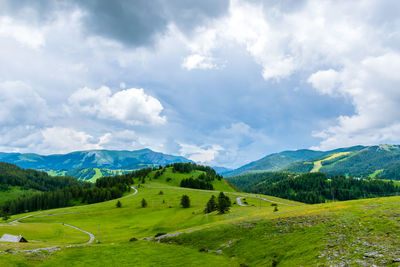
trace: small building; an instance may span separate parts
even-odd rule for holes
[[[16,235],[3,234],[3,235],[0,239],[1,242],[11,242],[18,243],[22,242],[24,243],[29,242],[23,237],[21,236],[23,235],[15,236]]]

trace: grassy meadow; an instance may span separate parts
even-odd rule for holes
[[[267,196],[261,196],[272,201],[280,202],[285,204],[277,204],[278,211],[274,211],[274,207],[271,202],[257,199],[258,195],[236,192],[223,180],[213,180],[214,191],[192,189],[176,187],[183,178],[199,176],[201,172],[182,174],[168,170],[155,180],[154,173],[150,173],[146,183],[133,185],[139,190],[134,196],[132,191],[120,199],[122,208],[115,207],[117,200],[87,205],[31,213],[32,217],[26,218],[15,224],[8,223],[0,225],[0,233],[21,234],[31,242],[24,244],[0,243],[0,251],[12,251],[60,245],[61,249],[53,252],[23,253],[16,254],[0,253],[0,266],[179,266],[300,266],[349,265],[353,266],[372,265],[397,265],[396,261],[400,256],[398,241],[400,237],[400,197],[381,198],[310,205]],[[234,204],[229,213],[221,215],[214,212],[207,214],[203,212],[206,203],[212,195],[218,196],[219,190],[224,190]],[[96,238],[94,243],[79,247],[65,247],[66,245],[81,244],[87,242],[89,238],[87,234],[62,225],[62,223],[73,225],[94,234]],[[185,232],[177,236],[165,238],[158,242],[144,240],[157,234]],[[180,206],[180,200],[183,193],[190,197],[191,207],[186,209]],[[249,206],[244,207],[236,204],[236,197],[243,197],[242,202]],[[146,208],[141,207],[142,198],[149,204]],[[13,219],[27,215],[21,214],[12,218]],[[128,242],[134,237],[138,241]]]

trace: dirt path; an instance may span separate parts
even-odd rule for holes
[[[63,223],[64,226],[66,226],[70,227],[87,234],[91,237],[90,238],[88,242],[76,245],[71,245],[75,247],[77,246],[81,246],[86,245],[92,243],[95,239],[95,238],[94,234],[87,231],[81,229],[75,226],[69,224]],[[70,247],[72,246],[67,246]]]
[[[84,246],[92,243],[95,239],[95,237],[93,233],[84,230],[78,227],[69,224],[63,223],[59,223],[65,226],[70,227],[87,234],[90,237],[88,241],[84,243],[72,245],[67,245],[63,247],[75,247]],[[43,251],[50,251],[48,252],[59,250],[62,248],[59,246],[53,246],[55,247],[38,248],[29,250],[15,251],[11,251],[7,253],[14,253],[12,254],[21,253],[31,253]],[[31,217],[35,217],[40,214],[44,213],[45,211],[42,212],[33,214],[32,214],[18,218],[10,222],[10,224],[16,224],[20,222],[18,221]],[[130,187],[135,191],[133,193],[121,198],[125,198],[130,197],[138,193],[138,190],[133,186]],[[54,216],[67,214],[69,213],[61,213],[59,214],[55,214],[43,215],[37,217],[50,216]]]
[[[243,207],[249,206],[244,204],[241,202],[241,200],[243,198],[245,197],[238,197],[237,197],[236,200],[238,205],[241,206],[245,206]]]

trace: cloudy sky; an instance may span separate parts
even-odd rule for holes
[[[117,149],[132,150],[147,148],[166,153],[185,156],[199,162],[221,166],[236,167],[270,153],[288,149],[311,148],[324,150],[359,144],[399,143],[400,135],[400,0],[331,1],[327,0],[230,0],[170,0],[60,1],[0,0],[0,151],[32,152],[46,154],[92,149]]]

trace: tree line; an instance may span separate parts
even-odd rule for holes
[[[2,190],[7,190],[8,186],[19,186],[24,189],[33,189],[41,191],[53,191],[64,188],[74,186],[83,186],[85,183],[73,177],[67,176],[55,177],[49,176],[46,172],[38,171],[30,169],[23,169],[13,164],[8,163],[0,162],[0,185]]]
[[[172,166],[173,170],[173,172],[188,173],[189,173],[196,170],[205,172],[205,179],[209,181],[213,181],[215,179],[221,180],[223,178],[221,175],[217,174],[215,170],[212,168],[208,166],[200,165],[193,163],[174,163],[171,165],[167,165],[166,167]]]
[[[333,176],[329,178],[325,173],[307,173],[295,176],[290,176],[280,181],[273,183],[266,183],[260,182],[246,188],[247,192],[257,193],[269,195],[302,202],[312,204],[326,202],[332,200],[347,200],[376,197],[388,195],[394,195],[400,192],[400,187],[396,185],[391,181],[387,181],[376,179],[363,179],[341,176]]]
[[[213,185],[209,182],[198,179],[190,178],[186,179],[182,179],[180,183],[180,187],[190,188],[197,189],[210,190],[214,190]]]
[[[41,189],[44,191],[35,193],[31,195],[12,200],[6,201],[0,208],[1,214],[16,214],[26,212],[65,207],[83,203],[90,204],[109,200],[121,197],[123,193],[130,190],[130,186],[133,182],[133,176],[139,176],[145,172],[139,172],[128,175],[99,178],[94,185],[71,177],[51,177],[44,173],[33,170],[25,170],[20,168],[15,165],[11,166],[0,164],[0,166],[5,166],[6,172],[2,172],[0,176],[7,178],[0,181],[12,181],[11,185],[17,185],[30,188]]]

